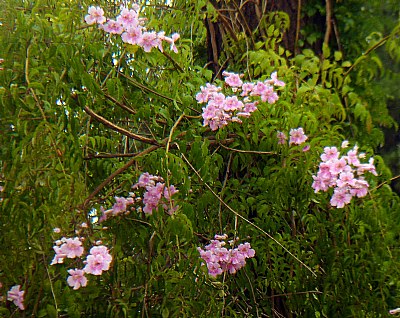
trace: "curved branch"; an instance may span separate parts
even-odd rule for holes
[[[99,115],[89,108],[89,107],[85,106],[84,111],[90,116],[113,130],[118,132],[126,136],[135,140],[154,145],[159,145],[157,141],[156,140],[145,137],[135,134],[120,127],[107,120],[103,117]]]

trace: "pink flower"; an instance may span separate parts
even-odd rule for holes
[[[115,199],[116,203],[114,204],[112,208],[114,216],[115,215],[116,215],[126,212],[127,209],[128,201],[126,198],[122,197],[115,197]]]
[[[174,185],[171,185],[169,188],[165,187],[164,192],[164,196],[166,200],[170,200],[171,196],[172,196],[178,192],[179,192],[175,187]]]
[[[215,263],[209,262],[211,263],[207,263],[208,272],[210,276],[216,277],[221,274],[223,273],[223,271],[219,263]]]
[[[355,178],[354,180],[354,174],[351,172],[341,172],[339,176],[339,178],[336,183],[337,185],[337,187],[342,187],[351,186],[351,187],[355,186],[356,180]]]
[[[307,145],[303,147],[302,151],[304,152],[308,152],[310,149],[310,145]]]
[[[366,196],[368,192],[368,189],[369,185],[367,181],[362,179],[356,179],[355,182],[354,187],[350,189],[350,192],[353,196],[362,197]]]
[[[118,16],[116,21],[126,29],[130,27],[137,27],[139,24],[138,17],[138,13],[134,10],[130,10],[126,8],[122,8],[122,9],[119,16]]]
[[[289,141],[289,145],[294,144],[300,145],[301,144],[305,142],[308,138],[304,133],[303,128],[299,127],[301,128],[293,129],[291,129],[289,133],[290,136]]]
[[[274,72],[271,74],[271,78],[270,83],[274,84],[272,85],[284,87],[285,85],[285,83],[284,82],[277,79],[277,72]]]
[[[341,145],[342,150],[343,149],[348,147],[349,143],[349,141],[345,140],[344,140]]]
[[[208,273],[212,276],[216,277],[224,272],[228,272],[232,274],[236,273],[236,271],[243,267],[246,263],[246,258],[250,258],[255,256],[255,251],[251,247],[249,243],[240,244],[237,248],[232,249],[228,249],[223,247],[226,243],[227,235],[225,234],[223,235],[215,235],[215,240],[211,240],[209,244],[205,246],[205,250],[198,248],[199,253],[201,258],[205,261],[208,269]]]
[[[22,286],[18,285],[14,285],[7,293],[7,300],[12,301],[13,301],[14,304],[19,307],[20,310],[24,310],[25,308],[23,304],[24,300],[24,295],[25,291],[21,291],[20,288]]]
[[[224,240],[228,239],[228,235],[226,234],[218,235],[220,234],[215,234],[214,239],[217,240]]]
[[[170,50],[175,51],[173,52],[178,53],[178,50],[175,44],[175,43],[180,37],[181,36],[177,33],[173,33],[171,37],[167,37],[162,34],[161,36],[159,33],[159,37],[163,40],[170,44]]]
[[[358,164],[357,167],[357,173],[360,175],[364,174],[364,172],[369,172],[376,176],[377,176],[377,173],[375,167],[373,163],[375,161],[371,157],[368,164]]]
[[[356,166],[360,164],[358,153],[358,147],[354,147],[352,150],[348,151],[347,156],[345,156],[346,161],[347,159],[348,164],[354,165]]]
[[[329,172],[333,175],[337,175],[347,169],[351,170],[352,169],[348,166],[347,165],[346,160],[343,158],[339,159],[333,159],[326,163],[329,165]]]
[[[73,287],[74,290],[76,290],[80,288],[80,287],[84,287],[86,286],[88,281],[86,277],[84,275],[84,271],[79,269],[71,269],[67,272],[71,275],[67,278],[67,282],[70,287]]]
[[[88,12],[89,14],[85,16],[85,20],[87,24],[91,25],[95,23],[102,24],[105,22],[106,22],[106,18],[104,16],[104,10],[100,7],[89,6]]]
[[[321,156],[321,160],[325,162],[330,160],[333,159],[338,159],[340,153],[339,153],[336,147],[326,147],[324,148],[324,152]]]
[[[103,30],[106,32],[113,34],[121,34],[123,31],[124,30],[121,24],[114,20],[108,20],[108,22],[102,26]]]
[[[96,246],[92,247],[90,251],[90,255],[88,255],[86,261],[86,265],[83,270],[87,273],[89,274],[96,275],[101,275],[103,271],[105,271],[109,269],[111,261],[112,261],[112,257],[109,253],[107,247],[100,245],[102,246]]]
[[[142,38],[142,32],[140,28],[136,26],[130,26],[126,28],[126,30],[121,36],[122,41],[129,44],[135,45],[140,43]]]
[[[249,102],[244,104],[244,112],[252,113],[253,112],[256,110],[257,110],[257,106],[258,102],[256,101],[254,102]]]
[[[397,309],[393,309],[389,311],[389,314],[393,315],[399,313],[400,313],[400,308],[395,308]]]
[[[243,109],[244,106],[242,102],[238,100],[239,99],[235,96],[230,96],[225,99],[225,102],[223,108],[226,111],[234,111]]]
[[[268,94],[269,90],[270,90],[270,86],[265,84],[265,83],[258,81],[254,86],[252,90],[251,95],[255,96],[259,96],[263,95]]]
[[[56,254],[55,255],[50,265],[53,265],[63,263],[64,259],[66,256],[66,254],[63,254],[59,246],[55,245],[53,248]]]
[[[61,229],[57,227],[55,228],[53,228],[53,232],[56,233],[60,233],[61,231]]]
[[[60,254],[65,254],[67,258],[73,258],[82,256],[84,249],[82,246],[82,242],[81,241],[78,237],[72,238],[64,238],[64,237],[60,240],[64,243],[61,245],[59,250]]]
[[[143,49],[146,52],[150,52],[152,48],[157,47],[160,45],[161,41],[157,36],[158,35],[154,32],[144,32],[140,41],[139,44]]]
[[[330,201],[330,202],[332,206],[336,206],[338,208],[343,208],[345,205],[350,203],[352,196],[347,190],[348,189],[340,188],[335,188],[333,195]]]
[[[248,96],[249,92],[250,94],[254,88],[254,83],[244,83],[242,86],[242,91],[241,96]]]
[[[225,78],[225,82],[231,87],[238,87],[242,86],[243,83],[241,79],[239,78],[242,77],[238,74],[224,71],[222,74]]]
[[[329,188],[330,185],[328,181],[327,183],[326,180],[320,176],[320,174],[316,175],[318,176],[313,176],[314,181],[312,185],[312,189],[313,188],[315,193],[317,193],[322,190],[322,191],[326,192]]]
[[[251,258],[255,256],[255,250],[253,249],[251,249],[250,243],[246,242],[244,244],[240,244],[238,247],[238,250],[247,258]]]
[[[146,172],[142,174],[141,175],[139,178],[138,183],[137,183],[131,188],[136,189],[142,187],[144,188],[148,186],[152,186],[155,185],[155,177],[147,172]]]

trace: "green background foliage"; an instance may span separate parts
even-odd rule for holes
[[[386,11],[381,12],[376,1],[364,6],[363,15],[356,13],[361,1],[334,2],[335,15],[341,36],[341,48],[332,40],[316,49],[312,45],[323,39],[323,35],[305,26],[301,31],[298,52],[288,51],[282,40],[291,20],[287,14],[266,12],[259,29],[251,35],[240,32],[235,42],[227,36],[223,45],[229,45],[219,59],[228,70],[243,73],[246,80],[266,80],[274,70],[287,85],[279,90],[280,100],[275,104],[260,103],[258,111],[240,125],[236,123],[214,132],[202,126],[201,109],[194,96],[206,82],[221,83],[207,67],[207,32],[204,19],[216,20],[221,11],[208,1],[143,1],[142,11],[149,29],[180,34],[179,53],[154,51],[147,53],[84,23],[84,17],[92,1],[20,1],[1,1],[0,58],[4,59],[0,73],[1,169],[2,200],[0,204],[0,277],[2,296],[14,285],[20,284],[25,292],[25,311],[21,312],[4,297],[0,309],[1,316],[73,317],[387,317],[389,309],[399,306],[399,236],[400,200],[390,187],[392,172],[378,153],[385,140],[383,128],[398,128],[387,107],[391,100],[396,100],[399,64],[399,21],[387,19],[384,25],[380,24]],[[369,178],[370,190],[366,198],[355,199],[342,210],[329,205],[330,192],[315,194],[311,186],[324,146],[339,146],[344,139],[375,158],[378,176]],[[159,175],[179,189],[177,196],[178,210],[172,217],[158,210],[151,216],[135,212],[100,223],[95,221],[101,206],[111,208],[115,196],[127,196],[140,174],[146,172]],[[113,258],[112,268],[99,277],[90,276],[88,286],[75,291],[66,284],[67,269],[79,266],[78,261],[66,260],[66,264],[49,265],[54,255],[53,243],[62,236],[70,237],[83,236],[86,252],[98,239],[110,248]],[[216,233],[225,233],[241,242],[249,241],[257,253],[239,273],[212,278],[201,263],[197,247],[206,245]],[[275,132],[303,126],[308,137],[309,151],[303,151],[303,146],[278,145]],[[303,18],[327,14],[321,1],[311,1],[301,9]],[[110,18],[120,13],[118,1],[96,1]],[[387,1],[387,8],[398,12],[394,1]],[[80,228],[82,222],[88,222],[89,228]],[[61,228],[61,234],[53,233],[55,227]]]

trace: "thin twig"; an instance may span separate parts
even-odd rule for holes
[[[135,156],[139,153],[121,153],[111,154],[107,153],[109,154],[104,154],[90,155],[90,154],[83,158],[84,160],[88,160],[102,158],[116,158],[133,157]]]
[[[380,184],[373,189],[372,189],[369,191],[373,191],[379,188],[385,184],[387,184],[389,182],[400,178],[400,175],[396,176],[392,178],[387,181],[385,181]]]
[[[358,58],[344,74],[343,77],[345,78],[354,68],[356,66],[362,61],[361,57],[366,57],[367,55],[376,49],[384,44],[392,35],[388,35],[376,43],[365,52],[362,55],[362,56]]]
[[[170,97],[162,94],[158,92],[153,89],[146,86],[136,81],[130,77],[119,71],[117,73],[126,79],[132,84],[137,87],[144,90],[145,91],[152,93],[155,95],[163,98],[173,102],[175,101],[178,104],[182,104],[181,102]]]
[[[245,153],[260,154],[268,154],[268,155],[272,154],[276,154],[276,152],[259,151],[244,150],[240,150],[238,149],[232,148],[225,146],[221,143],[219,143],[220,146],[228,150],[241,153]]]

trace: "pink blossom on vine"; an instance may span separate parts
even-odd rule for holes
[[[134,45],[136,44],[137,46],[140,42],[141,44],[142,36],[142,32],[140,28],[136,26],[130,26],[128,27],[127,27],[125,32],[121,34],[121,39],[126,43]]]
[[[134,204],[134,202],[133,198],[129,197],[128,198],[120,197],[115,197],[115,199],[116,203],[114,204],[112,208],[113,212],[112,211],[113,215],[118,215],[123,213],[127,211],[127,206],[133,204]]]
[[[255,111],[260,100],[271,104],[275,103],[279,98],[277,94],[274,90],[274,86],[277,82],[280,86],[281,82],[276,79],[276,73],[274,79],[265,80],[264,82],[259,81],[256,83],[243,82],[240,78],[244,75],[230,72],[224,71],[225,83],[224,87],[218,87],[209,83],[204,86],[200,87],[200,91],[196,95],[196,99],[199,104],[207,103],[206,107],[202,107],[203,126],[209,126],[214,131],[227,125],[231,122],[235,122],[242,123],[241,117],[249,117],[251,113]],[[227,96],[222,93],[218,93],[225,88],[233,93]],[[259,100],[253,100],[255,97]]]
[[[302,151],[304,152],[308,152],[311,148],[311,146],[309,145],[307,145],[303,147]]]
[[[164,184],[159,182],[154,186],[150,186],[146,187],[146,191],[143,196],[143,202],[145,205],[143,209],[143,212],[151,215],[153,210],[157,209],[163,194],[165,186]]]
[[[352,196],[356,196],[360,198],[366,196],[368,192],[369,184],[366,180],[359,178],[361,179],[356,179],[353,187],[349,189],[350,193]]]
[[[338,159],[339,155],[339,153],[336,147],[325,147],[324,149],[324,153],[320,156],[322,161],[326,162],[332,159]]]
[[[224,71],[222,74],[225,78],[225,83],[231,87],[241,87],[243,83],[241,79],[242,75],[236,74],[237,73],[228,72]]]
[[[246,258],[251,258],[255,256],[255,252],[251,247],[250,243],[246,242],[242,244],[241,243],[238,247],[238,249],[245,257]]]
[[[102,25],[102,29],[106,32],[113,34],[120,34],[122,33],[124,29],[122,25],[118,22],[110,19],[106,23]]]
[[[87,24],[91,25],[96,23],[100,24],[104,24],[102,23],[106,22],[106,18],[104,16],[104,10],[100,7],[89,6],[88,11],[89,14],[85,16],[85,20]]]
[[[226,98],[224,103],[223,106],[223,110],[229,112],[233,112],[238,110],[242,110],[244,107],[244,103],[238,100],[237,96],[230,96]]]
[[[299,145],[305,142],[308,138],[305,134],[303,128],[300,127],[296,129],[291,129],[289,133],[290,136],[289,141],[289,145],[294,144]]]
[[[346,160],[343,158],[339,158],[341,159],[333,159],[327,162],[327,163],[329,166],[329,172],[334,176],[338,175],[339,174],[344,171],[348,171],[349,169],[349,165],[348,167]]]
[[[251,248],[250,243],[247,242],[238,246],[238,247],[229,249],[225,247],[226,243],[227,235],[226,234],[222,235],[217,235],[214,237],[215,239],[210,241],[210,244],[206,245],[204,249],[198,247],[197,249],[199,253],[202,260],[206,262],[207,267],[209,275],[215,277],[225,272],[229,272],[230,274],[234,274],[246,264],[246,259],[251,258],[255,256],[255,251]]]
[[[253,83],[246,82],[245,84],[244,82],[241,88],[242,88],[241,96],[247,96],[253,91],[255,84]]]
[[[89,274],[96,275],[101,275],[103,271],[107,271],[109,269],[111,261],[112,261],[112,257],[109,253],[107,247],[100,245],[102,246],[96,246],[92,247],[89,252],[91,254],[87,256],[86,261],[85,260],[86,265],[83,270],[87,273]]]
[[[364,174],[365,172],[369,172],[376,176],[377,175],[376,170],[374,164],[374,160],[375,159],[371,158],[369,159],[369,163],[365,164],[360,164],[356,165],[357,169],[357,173],[360,175]]]
[[[72,258],[79,257],[83,254],[84,250],[81,240],[77,237],[73,238],[66,238],[64,237],[60,240],[56,241],[54,246],[53,247],[54,252],[55,250],[55,255],[51,263],[51,265],[60,264],[58,263],[63,263],[65,257],[66,258]]]
[[[144,173],[140,175],[138,182],[131,188],[136,189],[142,187],[142,188],[146,188],[147,186],[151,186],[155,185],[155,180],[159,178],[157,178],[147,172]]]
[[[84,276],[85,272],[83,270],[79,269],[69,269],[68,272],[70,276],[67,278],[67,282],[70,287],[73,287],[74,290],[76,290],[80,288],[80,287],[84,287],[86,286],[88,281],[86,277]]]
[[[159,47],[160,49],[161,41],[155,32],[144,32],[142,35],[139,45],[142,47],[145,52],[149,52],[153,49],[151,48]],[[162,52],[162,48],[161,46],[161,50]]]
[[[324,152],[321,156],[322,161],[319,165],[319,169],[316,176],[313,176],[314,181],[312,186],[316,193],[322,190],[326,192],[329,188],[333,187],[334,191],[330,201],[331,205],[338,208],[342,208],[351,202],[352,197],[358,197],[360,198],[366,196],[368,192],[369,184],[362,176],[366,172],[376,175],[375,167],[373,164],[373,158],[370,159],[368,163],[360,163],[361,154],[358,154],[358,147],[356,146],[347,152],[347,154],[340,157],[340,153],[336,147],[325,147]]]
[[[174,187],[176,186],[172,185],[169,188],[165,187],[164,190],[164,196],[166,200],[170,200],[172,196],[178,192],[180,192]]]
[[[175,43],[180,37],[181,36],[177,33],[172,34],[172,36],[170,37],[165,36],[163,32],[161,36],[159,32],[159,36],[161,40],[165,41],[170,44],[170,50],[171,50],[176,53],[178,53],[178,50]]]
[[[271,75],[271,80],[269,80],[269,83],[272,84],[276,86],[284,87],[285,85],[286,84],[282,81],[278,80],[277,76],[277,72],[273,72]]]
[[[333,195],[330,201],[330,202],[332,206],[336,206],[338,208],[342,208],[347,204],[349,204],[352,198],[352,195],[344,188],[335,188],[334,191]]]
[[[7,293],[7,300],[12,301],[15,305],[19,307],[20,310],[24,310],[25,308],[23,303],[24,301],[24,297],[25,291],[20,290],[21,286],[19,285],[14,285]]]
[[[119,15],[114,19],[106,19],[104,16],[104,10],[99,7],[89,7],[89,15],[85,16],[85,21],[90,24],[98,23],[100,28],[104,31],[111,34],[121,35],[121,38],[123,42],[133,45],[137,45],[143,48],[144,52],[149,52],[156,47],[161,51],[163,51],[162,41],[164,41],[170,44],[170,49],[176,53],[178,52],[176,42],[180,37],[179,33],[173,33],[170,38],[166,36],[164,31],[157,33],[155,31],[149,30],[144,26],[146,19],[139,17],[140,8],[137,4],[133,4],[131,9],[124,7],[122,7]]]
[[[256,101],[254,102],[248,102],[244,104],[244,112],[249,113],[251,113],[257,110],[257,106],[258,102]]]
[[[343,149],[348,147],[349,143],[349,141],[345,140],[344,140],[341,145],[342,150]]]
[[[138,18],[138,14],[135,10],[131,9],[128,9],[123,7],[119,15],[116,20],[125,30],[131,27],[137,27],[139,24]]]

